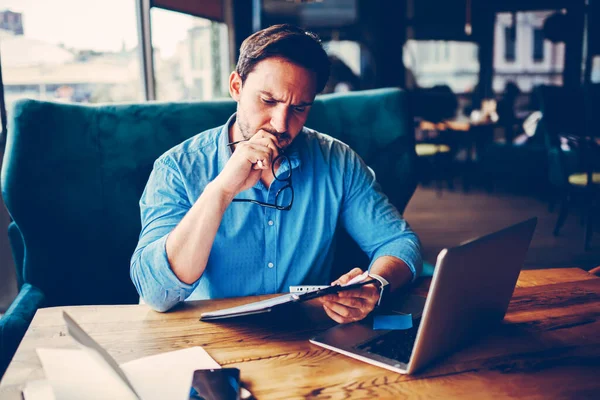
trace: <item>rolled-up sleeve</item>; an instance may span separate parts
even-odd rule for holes
[[[397,209],[393,206],[376,181],[374,172],[366,165],[358,155],[348,148],[342,148],[344,164],[344,198],[341,211],[341,223],[361,248],[369,257],[372,263],[378,258],[384,256],[393,256],[405,262],[413,273],[413,281],[419,276],[422,270],[422,260],[419,239]]]
[[[131,278],[139,294],[144,301],[155,310],[163,312],[168,310],[178,303],[185,300],[194,290],[199,283],[189,284],[181,282],[172,271],[166,252],[166,242],[168,235],[176,226],[191,208],[186,189],[179,172],[174,163],[167,158],[161,158],[155,162],[154,167],[140,201],[140,207],[142,227],[138,244],[131,260],[130,271]]]

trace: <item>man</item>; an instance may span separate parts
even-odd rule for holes
[[[142,222],[140,240],[131,261],[131,277],[141,297],[156,310],[164,312],[183,300],[230,297],[285,292],[290,285],[327,283],[331,272],[333,252],[332,240],[339,221],[372,259],[370,271],[380,283],[320,298],[325,311],[334,321],[345,323],[363,319],[378,303],[382,292],[379,287],[388,283],[391,290],[401,287],[415,278],[421,267],[419,241],[399,213],[379,190],[372,172],[348,146],[330,137],[305,128],[304,124],[316,94],[322,90],[328,78],[329,66],[327,55],[315,36],[291,25],[277,25],[255,33],[243,42],[238,63],[229,80],[230,94],[237,103],[237,111],[225,125],[204,132],[171,149],[157,160],[140,202]],[[338,279],[335,283],[345,283],[364,272],[357,267]]]

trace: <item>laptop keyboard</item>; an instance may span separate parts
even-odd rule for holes
[[[407,364],[410,358],[421,319],[415,321],[412,328],[405,330],[392,330],[366,342],[359,344],[356,348],[364,351],[403,363]]]

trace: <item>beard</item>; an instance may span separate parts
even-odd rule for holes
[[[243,112],[242,114],[238,108],[237,114],[236,121],[237,126],[241,133],[243,138],[248,141],[256,132],[252,132],[249,124],[244,117]]]
[[[286,131],[287,132],[280,133],[271,127],[265,127],[258,129],[252,129],[249,123],[240,107],[238,107],[236,118],[236,123],[240,132],[245,140],[248,140],[252,137],[261,129],[267,132],[272,134],[278,138],[278,147],[283,150],[291,144],[292,140],[290,133]]]

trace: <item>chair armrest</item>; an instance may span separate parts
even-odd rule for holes
[[[23,238],[21,232],[17,226],[15,222],[11,222],[8,227],[8,236],[12,252],[16,273],[18,287],[21,288],[24,282],[23,272],[25,249]]]
[[[44,294],[36,287],[29,284],[24,284],[13,302],[6,312],[0,319],[0,378],[2,377],[15,352],[30,324],[38,308],[42,307],[44,300]]]

